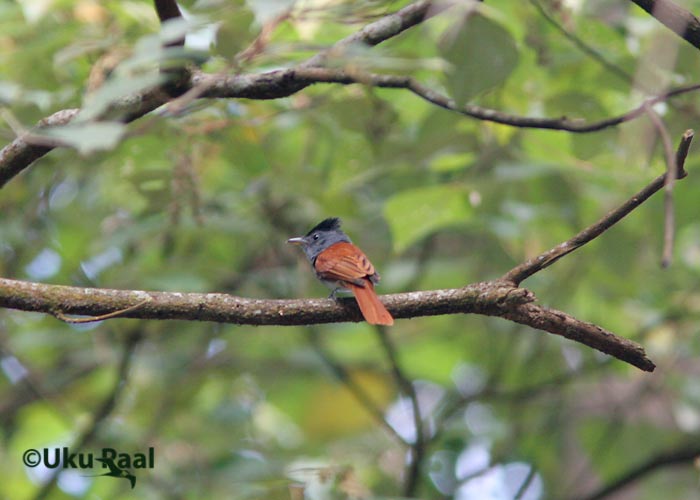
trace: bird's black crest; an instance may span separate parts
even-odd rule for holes
[[[329,231],[336,230],[340,229],[341,220],[336,217],[332,218],[328,218],[324,220],[318,224],[308,232],[306,236],[308,236],[317,231]]]

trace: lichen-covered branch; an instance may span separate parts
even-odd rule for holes
[[[36,283],[0,278],[0,307],[51,314],[59,318],[73,314],[93,316],[98,320],[108,314],[123,311],[118,317],[148,319],[172,319],[210,321],[247,325],[305,325],[346,321],[362,322],[362,316],[353,299],[317,299],[273,300],[245,298],[219,293],[188,293],[86,288]],[[642,347],[601,328],[578,320],[562,312],[534,306],[535,297],[529,290],[499,281],[473,284],[462,288],[412,292],[382,296],[382,300],[396,319],[449,314],[471,313],[500,317],[565,337],[599,350],[647,371],[653,371],[654,365],[646,356]]]

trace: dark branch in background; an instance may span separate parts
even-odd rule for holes
[[[597,237],[614,225],[658,191],[664,187],[668,173],[665,173],[657,178],[618,208],[611,211],[597,222],[583,230],[567,241],[517,266],[503,276],[502,280],[518,285],[524,280],[539,271],[549,266],[564,256],[574,251]],[[683,166],[693,137],[693,131],[688,129],[683,136],[679,145],[677,153],[677,178],[682,179],[688,175]]]
[[[675,217],[673,205],[673,196],[672,191],[679,174],[677,163],[679,157],[683,156],[683,162],[687,152],[681,156],[682,143],[689,134],[692,139],[693,131],[686,131],[678,148],[678,152],[674,154],[672,143],[669,132],[664,122],[651,106],[649,106],[647,112],[654,128],[655,128],[661,139],[664,155],[666,167],[666,175],[664,181],[664,230],[663,247],[661,263],[662,267],[669,267],[672,261],[675,233]]]
[[[690,12],[680,6],[669,0],[631,0],[637,5],[648,13],[669,29],[696,48],[700,49],[700,20]]]
[[[528,473],[526,477],[521,484],[513,498],[513,500],[521,500],[527,491],[529,487],[536,475],[536,471],[535,467],[531,464],[529,464],[529,468]]]
[[[157,14],[161,23],[163,23],[169,20],[180,18],[182,18],[182,15],[178,5],[174,0],[154,0],[154,2]],[[178,43],[180,45],[184,45],[184,39]]]
[[[403,76],[368,74],[351,74],[345,71],[322,68],[298,68],[287,71],[294,73],[288,77],[294,80],[306,80],[309,84],[322,82],[344,84],[361,83],[371,86],[387,88],[404,88],[429,102],[447,110],[456,112],[473,118],[521,128],[529,128],[555,130],[577,133],[588,133],[603,130],[637,118],[644,114],[647,107],[685,93],[700,90],[700,83],[677,88],[650,98],[636,108],[615,117],[593,122],[588,122],[582,119],[571,119],[566,117],[554,118],[537,118],[514,115],[470,104],[458,106],[454,100],[409,77]],[[214,93],[210,97],[228,97]]]
[[[408,444],[387,421],[384,416],[383,412],[372,399],[370,395],[358,384],[353,380],[352,376],[345,368],[342,364],[335,360],[329,352],[324,347],[317,330],[310,326],[309,337],[310,343],[325,365],[340,383],[344,385],[345,387],[364,409],[398,442],[403,445]]]
[[[566,29],[547,11],[539,0],[529,0],[541,16],[555,29],[560,33],[582,52],[590,57],[606,69],[612,74],[632,85],[635,85],[633,76],[627,73],[621,68],[607,60],[603,54],[589,45],[581,39]]]
[[[579,497],[575,500],[600,500],[614,494],[632,483],[642,478],[648,474],[662,468],[680,465],[693,466],[695,461],[700,455],[700,446],[697,444],[690,444],[661,453],[648,459],[644,462],[623,473],[619,477],[600,489],[587,495]]]
[[[398,354],[393,342],[387,333],[386,327],[377,326],[375,331],[391,368],[392,374],[402,395],[410,401],[415,431],[415,439],[411,446],[411,454],[404,481],[403,496],[408,497],[414,497],[418,486],[426,450],[426,438],[424,434],[423,421],[418,396],[414,384],[404,373],[398,359]]]
[[[180,95],[187,90],[189,81],[191,75],[189,70],[186,65],[180,64],[173,65],[168,64],[160,68],[160,73],[167,79],[163,85],[163,90],[169,95],[173,97]],[[183,18],[176,0],[154,0],[156,10],[161,26],[170,21]],[[163,46],[166,50],[170,48],[184,48],[186,39],[184,35],[167,43]]]
[[[73,366],[73,371],[66,375],[58,378],[52,377],[48,380],[41,380],[39,384],[34,378],[26,378],[10,392],[4,395],[4,399],[0,401],[0,426],[7,431],[13,427],[18,412],[27,405],[39,400],[49,403],[51,408],[58,411],[53,412],[59,417],[64,419],[72,424],[74,421],[70,416],[59,397],[60,395],[70,391],[72,385],[92,373],[101,366],[97,361],[91,362]],[[32,375],[30,371],[29,377]]]
[[[315,67],[324,65],[332,54],[341,52],[353,44],[363,44],[371,46],[375,46],[384,41],[398,35],[404,31],[425,21],[451,7],[451,2],[435,2],[428,0],[422,0],[414,3],[365,26],[357,32],[335,43],[331,48],[321,52],[300,65],[302,67]]]
[[[76,440],[70,447],[71,452],[80,453],[93,440],[99,431],[102,425],[114,410],[127,381],[131,364],[136,347],[142,337],[140,331],[136,330],[131,332],[127,338],[117,371],[115,384],[107,396],[100,405],[93,416],[92,422]],[[41,500],[47,497],[51,492],[63,468],[57,468],[46,483],[44,483],[35,496],[35,500]]]
[[[595,122],[565,118],[533,118],[514,115],[472,105],[457,106],[453,100],[408,77],[370,74],[359,76],[349,74],[342,70],[333,70],[322,68],[293,68],[252,75],[235,75],[219,76],[195,72],[190,79],[190,87],[204,86],[206,90],[198,97],[217,98],[275,99],[289,96],[315,83],[335,83],[347,85],[357,83],[386,88],[405,88],[425,100],[445,109],[478,119],[518,127],[557,130],[579,133],[596,132],[637,118],[645,113],[646,107],[679,95],[700,90],[700,83],[675,89],[647,100],[639,106],[619,116]],[[19,137],[0,151],[0,188],[36,160],[54,148],[32,140],[33,136],[31,131],[28,136]],[[170,97],[158,88],[145,93],[132,96],[117,103],[110,110],[110,115],[119,116],[123,122],[130,122],[169,102]],[[36,134],[42,127],[68,124],[78,113],[78,108],[57,112],[40,122]]]
[[[323,51],[302,64],[302,66],[321,66],[326,62],[329,56],[354,44],[362,44],[374,46],[401,33],[406,30],[436,15],[450,7],[448,2],[441,3],[425,0],[413,3],[394,13],[387,15],[376,21],[369,24],[355,33],[337,42],[330,49]]]

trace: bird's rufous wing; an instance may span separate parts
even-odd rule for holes
[[[320,277],[327,280],[336,281],[343,281],[353,283],[359,286],[365,286],[365,280],[373,278],[376,274],[373,266],[369,260],[359,248],[347,242],[339,242],[331,246],[319,254],[315,262],[315,268]]]

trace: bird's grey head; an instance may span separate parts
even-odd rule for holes
[[[340,228],[341,222],[339,218],[335,217],[325,219],[309,231],[305,236],[292,238],[286,241],[291,244],[301,245],[308,259],[313,263],[319,254],[332,245],[339,242],[346,242],[351,243],[350,239]]]

